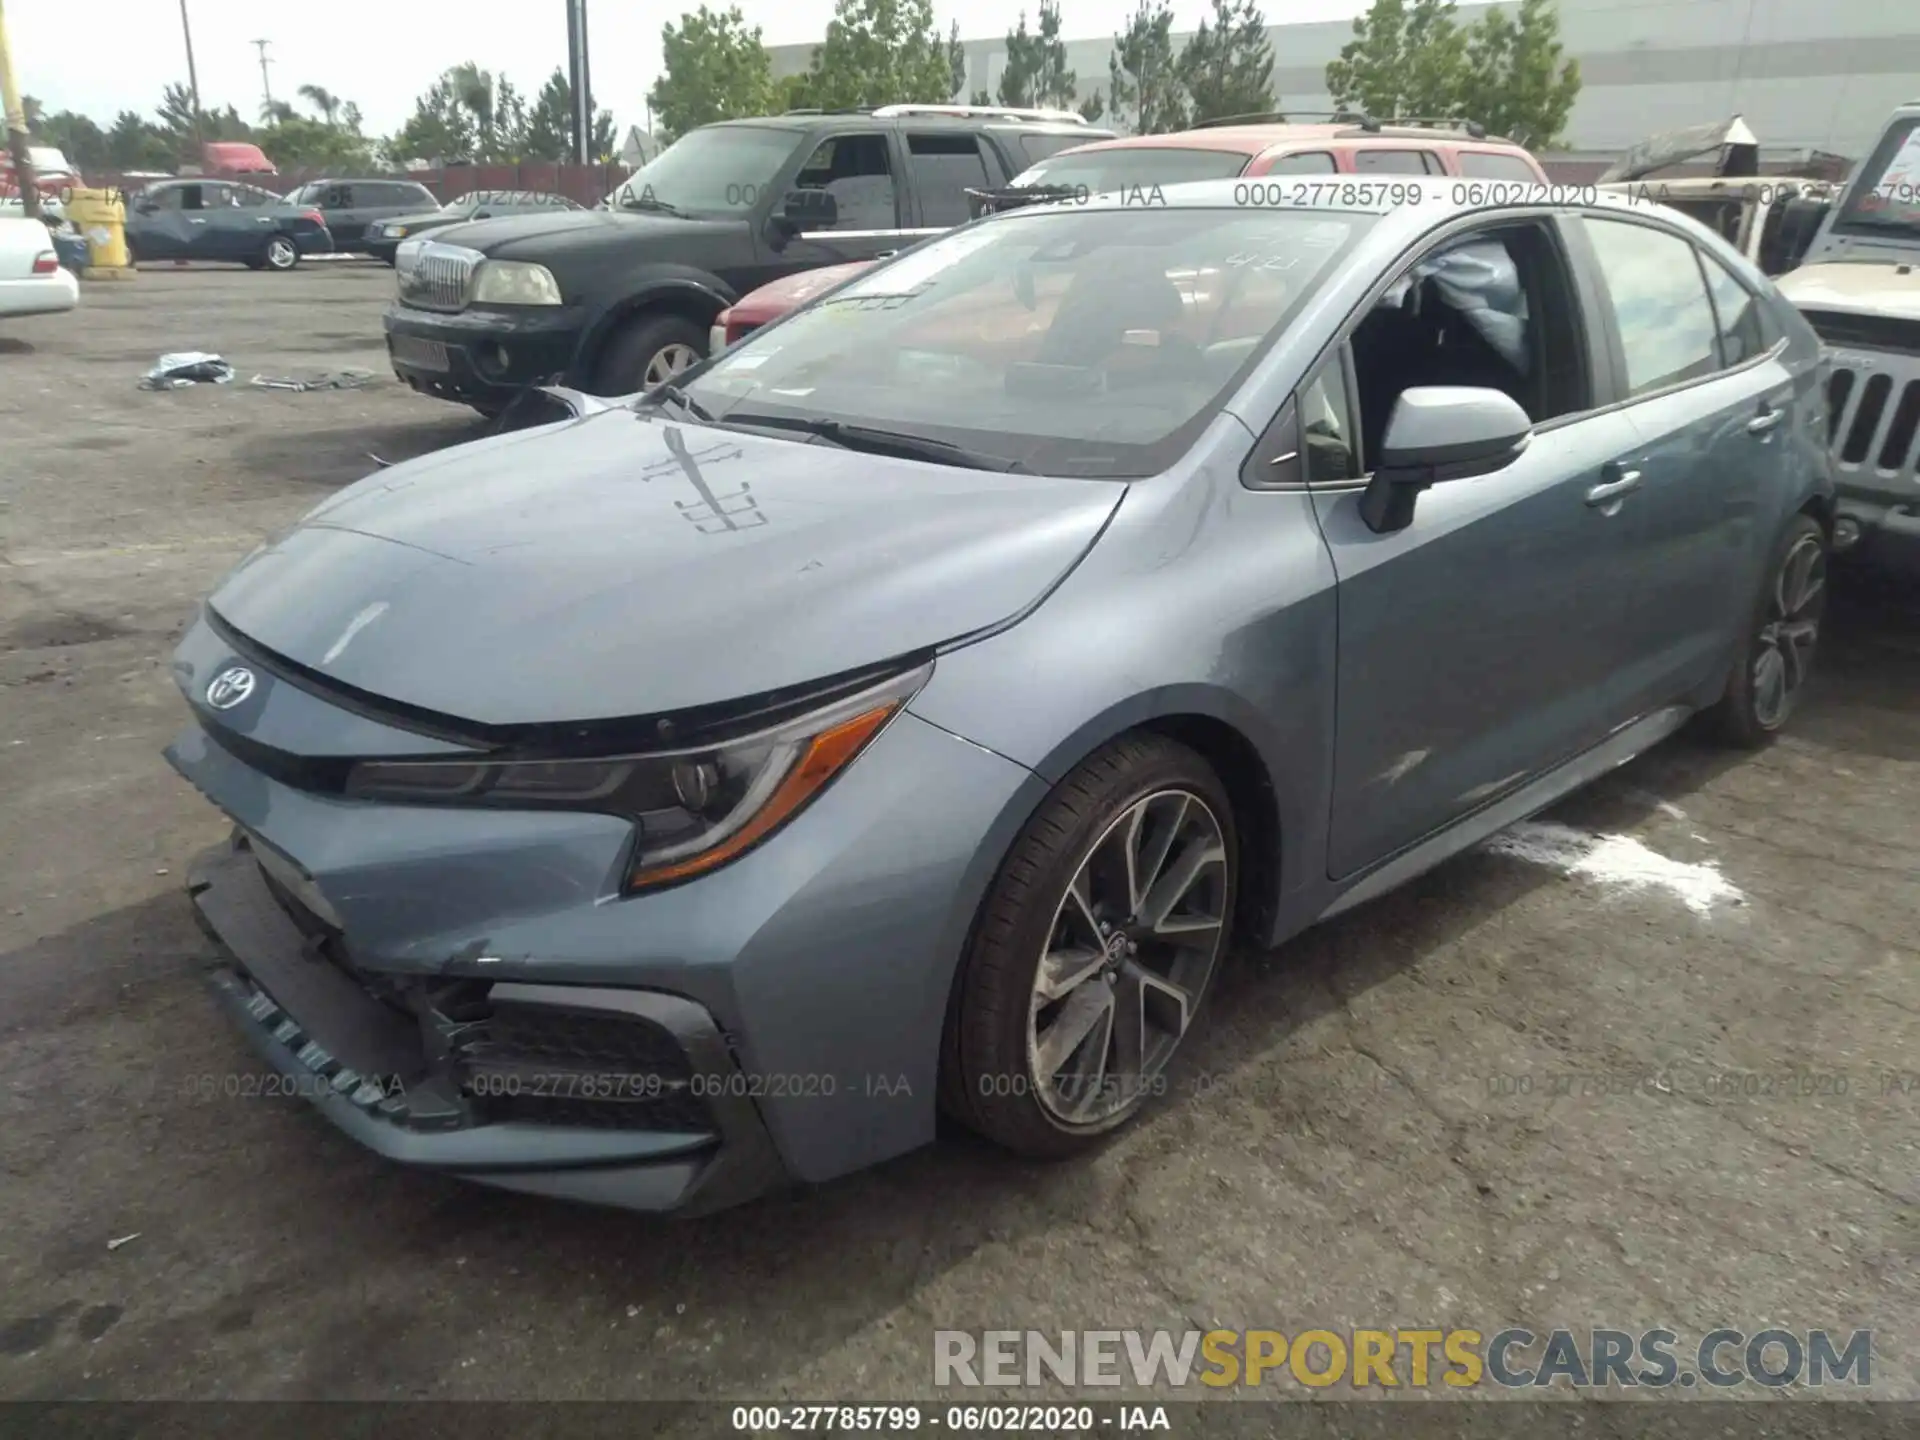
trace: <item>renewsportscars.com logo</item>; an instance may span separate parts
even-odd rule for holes
[[[1488,1338],[1476,1329],[1392,1329],[1331,1330],[1093,1331],[935,1331],[934,1382],[937,1387],[1215,1387],[1293,1384],[1320,1389],[1344,1384],[1354,1390],[1445,1387],[1689,1388],[1870,1386],[1873,1331],[1715,1329],[1688,1343],[1672,1330],[1556,1329],[1540,1334],[1521,1328],[1502,1329]]]

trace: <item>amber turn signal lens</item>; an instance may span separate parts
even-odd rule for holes
[[[899,705],[892,701],[839,723],[813,737],[796,763],[759,811],[718,845],[695,856],[665,864],[638,868],[631,873],[629,884],[632,889],[690,878],[727,863],[760,841],[797,812],[861,751]]]

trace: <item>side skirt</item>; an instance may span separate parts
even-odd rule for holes
[[[1536,814],[1558,800],[1629,761],[1679,730],[1694,712],[1690,707],[1678,705],[1657,710],[1620,728],[1598,744],[1515,791],[1418,842],[1364,874],[1314,919],[1316,924],[1384,894],[1512,824]]]

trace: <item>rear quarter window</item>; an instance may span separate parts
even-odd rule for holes
[[[1461,174],[1465,177],[1497,180],[1538,181],[1539,175],[1531,164],[1519,156],[1503,153],[1464,151],[1457,156]]]

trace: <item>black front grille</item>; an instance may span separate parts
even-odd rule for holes
[[[459,1027],[453,1051],[462,1090],[489,1120],[695,1133],[714,1130],[714,1119],[697,1089],[693,1066],[673,1034],[655,1022],[634,1014],[512,1003],[490,1004],[487,1017]]]
[[[1920,320],[1902,317],[1858,314],[1828,310],[1802,309],[1802,314],[1822,340],[1831,345],[1906,352],[1920,350]]]

